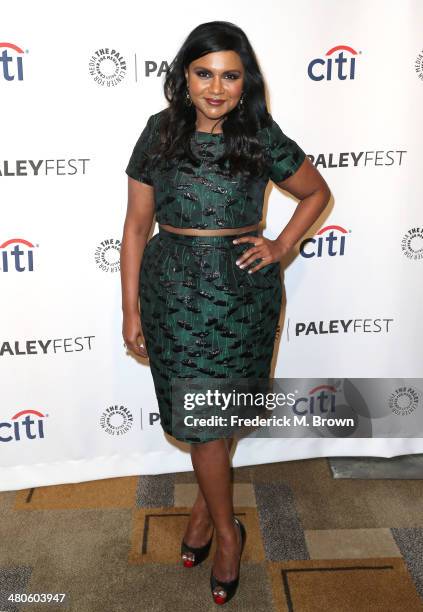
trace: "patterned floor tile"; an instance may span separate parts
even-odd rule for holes
[[[417,591],[423,599],[423,529],[419,528],[395,528],[390,530],[403,556],[417,589]]]
[[[244,467],[232,468],[231,475],[232,473],[233,482],[243,482],[248,483],[252,482],[252,477],[251,475],[254,468],[249,466]],[[192,469],[191,471],[181,472],[174,474],[176,484],[196,484],[197,482],[195,473]]]
[[[254,488],[251,483],[234,482],[233,487],[233,498],[235,506],[243,506],[256,507],[256,502]],[[174,503],[175,506],[191,506],[194,504],[198,491],[198,485],[194,484],[175,484]]]
[[[21,607],[8,600],[11,594],[16,594],[25,592],[28,583],[32,572],[32,568],[28,566],[12,566],[10,567],[0,567],[0,610],[3,612],[17,612]]]
[[[252,481],[252,467],[248,466],[243,466],[245,467],[240,467],[232,469],[234,483],[235,482],[243,483],[251,483]]]
[[[133,527],[131,539],[131,546],[128,560],[130,564],[147,564],[151,563],[174,564],[180,564],[180,544],[185,532],[191,510],[191,506],[186,507],[137,509],[133,511]],[[245,561],[259,562],[264,560],[264,552],[256,510],[249,507],[235,507],[235,516],[239,517],[246,527],[247,537],[243,557]],[[215,549],[215,540],[214,538],[209,555],[212,559]]]
[[[174,490],[175,474],[161,474],[159,475],[141,475],[139,478],[136,494],[136,506],[141,507],[174,506]]]
[[[139,566],[129,566],[125,575],[121,576],[119,588],[113,595],[108,591],[99,594],[97,601],[88,603],[85,608],[79,606],[71,612],[168,612],[215,612],[217,607],[212,598],[209,585],[209,579],[211,566],[209,560],[199,566],[189,569],[176,565],[151,564]],[[235,598],[225,607],[236,612],[278,612],[272,606],[272,594],[270,581],[262,564],[246,564],[241,567],[239,587]]]
[[[401,553],[393,537],[390,529],[385,528],[375,529],[309,530],[305,530],[305,537],[309,553],[311,559],[342,559],[365,558],[394,557],[401,557]]]
[[[298,518],[293,494],[290,488],[285,484],[276,482],[270,484],[258,483],[254,485],[261,531],[267,558],[272,561],[294,559],[309,559],[303,528]]]
[[[179,472],[175,474],[175,484],[197,484],[197,480],[196,477],[195,472],[191,470],[192,471]]]
[[[0,492],[0,523],[3,516],[12,511],[13,513],[13,507],[15,503],[15,500],[17,493],[16,491],[6,491],[4,492]]]
[[[272,581],[275,605],[278,612],[404,612],[422,612],[422,603],[416,592],[403,560],[395,557],[382,559],[338,560],[317,560],[268,563],[268,569]]]
[[[252,476],[255,482],[285,482],[293,492],[299,517],[304,528],[309,530],[326,529],[397,527],[410,527],[423,526],[423,514],[421,510],[421,500],[423,496],[423,481],[411,480],[385,480],[333,479],[327,459],[316,459],[284,462],[254,467]]]
[[[95,509],[120,508],[132,508],[135,503],[135,494],[138,481],[138,477],[122,477],[78,483],[56,485],[20,490],[16,492],[14,510],[27,510],[78,509],[91,508]]]
[[[118,597],[122,576],[126,572],[129,547],[132,509],[108,509],[106,510],[65,510],[22,512],[14,512],[12,521],[10,516],[7,525],[8,541],[13,545],[5,547],[3,538],[0,550],[0,565],[9,566],[25,565],[33,568],[27,587],[28,593],[66,593],[70,599],[72,612],[79,607],[86,612],[97,612],[97,603],[106,592],[109,597],[109,602]],[[27,604],[23,612],[45,612],[55,609],[44,605]],[[103,612],[112,608],[103,606]]]
[[[235,511],[247,528],[247,540],[242,559],[240,589],[227,609],[262,612],[412,612],[423,611],[423,556],[423,516],[421,510],[421,481],[333,479],[326,457],[232,469]],[[72,612],[160,612],[172,607],[172,612],[216,610],[209,589],[209,575],[215,550],[215,539],[209,557],[203,565],[188,571],[180,562],[180,545],[198,489],[193,470],[182,473],[118,478],[0,493],[0,582],[15,581],[13,587],[29,592],[64,592],[69,594]],[[30,605],[19,607],[19,612],[45,612],[46,606]],[[49,612],[64,612],[64,608],[51,606]],[[26,571],[26,582],[21,589],[19,581]]]

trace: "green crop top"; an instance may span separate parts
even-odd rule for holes
[[[149,163],[148,150],[154,138],[158,137],[158,127],[160,115],[164,110],[150,116],[133,149],[126,171],[128,176],[154,187],[155,215],[158,223],[171,225],[175,227],[206,229],[233,228],[256,224],[261,221],[262,215],[264,192],[269,179],[277,183],[284,180],[295,173],[304,160],[306,155],[296,142],[284,134],[278,124],[272,118],[272,125],[258,131],[270,159],[267,175],[247,182],[236,180],[224,175],[213,161],[214,157],[222,154],[224,146],[224,135],[198,131],[193,133],[191,145],[194,155],[203,161],[198,168],[188,160],[163,171],[154,167]]]

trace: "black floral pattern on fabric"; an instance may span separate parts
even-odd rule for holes
[[[152,114],[149,118],[146,125],[142,131],[134,147],[128,164],[126,170],[127,175],[134,179],[152,186],[153,182],[151,173],[150,162],[148,155],[148,151],[152,143],[152,139],[154,134],[153,127],[155,122],[155,118]]]
[[[280,314],[282,291],[279,262],[269,264],[252,274],[236,265],[236,261],[253,243],[233,244],[234,235],[196,236],[182,235],[159,228],[159,233],[154,235],[145,247],[141,263],[139,285],[141,323],[157,398],[162,429],[178,439],[188,442],[204,442],[212,439],[207,431],[196,435],[180,427],[178,410],[172,406],[172,378],[211,378],[235,379],[244,378],[269,378],[275,337]],[[221,170],[216,162],[224,148],[224,135],[197,131],[192,135],[191,148],[199,163],[195,164],[189,160],[161,165],[151,163],[149,152],[157,137],[161,111],[150,116],[134,147],[126,171],[131,178],[148,184],[154,188],[155,214],[158,223],[183,228],[214,229],[242,227],[259,223],[262,217],[264,194],[269,180],[280,182],[293,175],[304,161],[305,153],[294,140],[285,135],[275,121],[259,132],[267,161],[267,174],[249,179],[232,177],[227,168]],[[246,234],[253,238],[261,234],[257,229]],[[256,259],[248,268],[260,263]]]
[[[141,266],[140,285],[141,321],[158,403],[162,428],[168,433],[185,442],[206,442],[213,438],[207,428],[194,436],[189,427],[178,424],[174,433],[175,420],[180,418],[181,408],[172,409],[172,378],[269,378],[276,331],[279,318],[282,295],[279,261],[264,267],[252,274],[236,265],[236,261],[250,244],[232,244],[233,236],[192,236],[175,234],[160,228],[159,233],[154,235],[145,248]],[[256,230],[247,234],[256,237],[260,233]]]
[[[165,170],[151,164],[148,153],[158,134],[160,112],[150,116],[135,145],[126,170],[127,175],[137,180],[154,186],[156,221],[161,224],[168,224],[175,227],[205,229],[234,228],[258,223],[262,220],[263,201],[265,190],[269,179],[280,182],[293,175],[301,165],[306,155],[296,142],[288,137],[273,119],[271,126],[260,130],[259,137],[263,144],[268,162],[268,174],[251,180],[239,180],[220,170],[215,162],[216,157],[222,154],[224,147],[224,135],[197,131],[192,135],[191,146],[194,154],[201,162],[198,168],[189,160],[175,164],[169,164]]]

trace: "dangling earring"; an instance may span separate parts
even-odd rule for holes
[[[186,90],[185,101],[185,105],[187,106],[191,106],[192,104],[192,98],[191,100],[190,95],[187,88]]]
[[[242,106],[243,104],[243,100],[244,94],[242,94],[239,101],[239,105]]]

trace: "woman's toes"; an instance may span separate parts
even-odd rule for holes
[[[214,598],[219,598],[217,599],[224,600],[226,597],[226,593],[221,587],[217,587],[217,588],[213,590],[213,594]],[[221,603],[220,601],[219,603]]]
[[[182,558],[183,564],[187,567],[192,567],[192,564],[193,566],[195,560],[195,556],[194,553],[190,552],[185,552],[187,553],[183,553]]]

